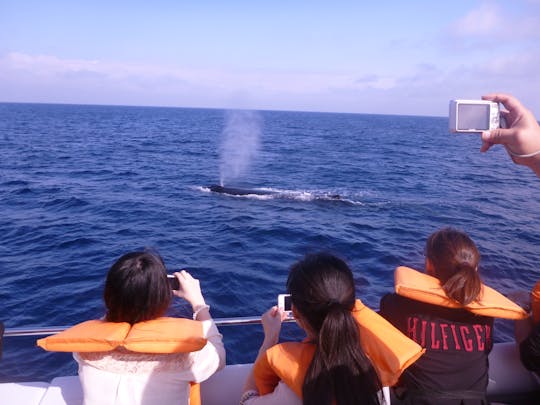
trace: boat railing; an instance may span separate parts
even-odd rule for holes
[[[4,332],[4,337],[25,336],[42,336],[55,334],[63,331],[69,328],[71,326],[47,326],[49,327],[6,328]],[[232,326],[256,324],[261,324],[261,317],[233,317],[229,318],[213,318],[217,326]],[[283,322],[294,322],[294,319],[287,319]]]
[[[488,396],[493,402],[512,403],[539,403],[529,401],[538,390],[540,386],[534,374],[525,369],[521,363],[518,346],[513,342],[495,344],[489,356],[490,367],[489,372]],[[206,403],[223,404],[223,398],[235,398],[234,404],[239,402],[235,399],[240,397],[242,388],[249,369],[249,364],[228,365],[225,369],[213,376],[201,386],[207,398],[212,398]],[[56,334],[71,326],[47,326],[49,327],[21,328],[5,328],[4,337],[21,336],[35,336]],[[214,319],[217,325],[222,326],[261,324],[261,317],[235,317],[233,318],[218,318]],[[68,380],[78,388],[78,379],[74,377],[59,377],[59,381],[66,381],[61,384],[67,384]],[[54,385],[52,393],[62,389],[68,389],[63,385]],[[218,390],[211,390],[212,385],[226,387]],[[2,324],[0,321],[0,349],[2,341],[1,328]],[[292,318],[286,322],[295,322]],[[229,393],[224,396],[225,389]],[[82,402],[82,393],[79,394]]]

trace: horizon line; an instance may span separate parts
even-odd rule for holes
[[[387,116],[417,117],[430,118],[449,118],[445,116],[433,115],[403,114],[389,113],[373,113],[326,111],[310,110],[292,110],[270,109],[240,108],[211,107],[191,106],[156,105],[115,104],[81,103],[57,102],[23,101],[6,101],[0,100],[0,104],[27,104],[48,105],[71,106],[107,107],[147,108],[190,109],[212,110],[233,111],[247,111],[270,112],[286,112],[307,113],[330,114],[364,115]]]

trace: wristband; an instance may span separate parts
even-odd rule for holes
[[[200,305],[194,308],[193,317],[194,320],[196,320],[198,314],[202,311],[206,309],[209,310],[210,308],[210,306],[205,304],[204,305]]]
[[[540,150],[537,151],[532,153],[526,154],[518,154],[511,151],[511,150],[507,148],[508,153],[512,156],[520,158],[528,158],[540,155]]]
[[[244,405],[245,402],[250,399],[256,397],[260,396],[259,395],[258,391],[252,390],[247,390],[249,391],[244,392],[240,399],[240,405]]]

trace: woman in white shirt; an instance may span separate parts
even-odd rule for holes
[[[113,264],[108,273],[104,293],[104,299],[107,311],[104,320],[111,322],[127,322],[131,324],[156,319],[164,315],[170,304],[172,295],[185,299],[191,304],[194,314],[193,318],[203,323],[203,330],[207,343],[201,350],[189,353],[155,354],[137,353],[121,348],[106,352],[74,353],[74,357],[79,364],[79,375],[83,391],[85,405],[161,404],[189,404],[190,382],[198,383],[207,379],[225,365],[225,351],[222,341],[222,336],[217,329],[201,291],[199,281],[184,270],[175,274],[180,286],[179,290],[171,290],[163,260],[157,253],[145,251],[125,254]]]

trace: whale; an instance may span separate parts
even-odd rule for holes
[[[217,184],[213,184],[207,187],[212,192],[228,195],[235,196],[247,196],[251,195],[266,196],[276,196],[284,198],[294,198],[295,194],[291,192],[282,192],[269,190],[253,189],[242,188],[222,186]],[[328,195],[315,196],[313,199],[316,200],[341,200],[341,196],[338,194],[332,194]]]
[[[278,193],[271,191],[259,190],[229,187],[213,184],[208,187],[210,191],[218,193],[236,196],[257,195],[274,195]]]

